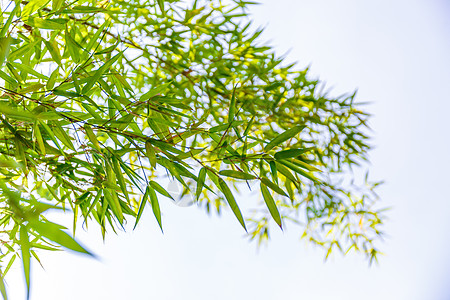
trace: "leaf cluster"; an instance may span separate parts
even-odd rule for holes
[[[2,9],[0,39],[0,199],[2,239],[2,278],[18,256],[22,259],[28,286],[31,255],[37,259],[36,250],[55,250],[61,247],[89,254],[74,238],[79,218],[87,228],[91,222],[98,224],[103,235],[109,230],[124,229],[129,221],[136,227],[146,206],[152,210],[162,230],[163,224],[160,200],[190,197],[209,212],[229,207],[250,238],[260,242],[268,239],[271,218],[282,229],[287,222],[298,223],[306,239],[325,248],[328,255],[335,247],[345,253],[352,249],[365,253],[370,260],[376,258],[375,242],[381,234],[382,214],[374,208],[377,197],[373,190],[378,183],[365,182],[364,187],[342,179],[350,176],[349,170],[367,160],[368,142],[367,114],[354,102],[355,94],[332,97],[322,91],[320,81],[309,79],[307,70],[297,71],[294,65],[285,66],[268,45],[261,45],[258,38],[262,31],[251,32],[246,1],[196,1],[189,3],[178,1],[92,1],[34,0],[11,3]],[[248,187],[259,189],[260,202],[251,213],[241,210],[235,191]],[[73,214],[73,234],[68,234],[66,228],[45,218],[45,213],[50,209],[69,211]],[[163,188],[165,180],[175,181],[183,190],[178,196]]]

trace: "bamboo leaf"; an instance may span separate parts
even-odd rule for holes
[[[209,177],[214,181],[218,182],[217,186],[222,192],[224,194],[227,201],[231,209],[238,220],[239,222],[245,230],[247,233],[247,231],[243,216],[231,191],[224,180],[210,172],[208,172]],[[210,177],[216,177],[216,179],[215,180]]]
[[[266,177],[262,177],[261,179],[261,183],[262,183],[277,193],[284,196],[288,197],[288,195],[276,184],[271,181]]]
[[[273,139],[265,146],[264,151],[267,152],[271,150],[273,148],[290,139],[294,137],[299,133],[306,127],[304,126],[296,126],[292,128],[287,130]]]
[[[282,230],[282,226],[281,217],[275,202],[272,196],[267,188],[264,184],[261,184],[260,187],[264,200],[272,217]]]
[[[75,148],[70,138],[61,125],[59,121],[55,120],[56,121],[52,121],[53,127],[53,131],[57,138],[67,147],[74,151],[75,151]]]
[[[236,110],[236,99],[235,95],[236,93],[236,89],[237,85],[236,85],[233,90],[233,92],[230,103],[228,118],[228,122],[230,123],[234,121],[235,114]]]
[[[34,230],[44,237],[68,249],[93,256],[91,253],[84,248],[70,236],[70,235],[63,231],[61,229],[59,225],[49,222],[42,222],[32,218],[29,222],[29,226]]]
[[[49,1],[50,0],[30,0],[24,7],[22,10],[22,15],[21,13],[22,18],[25,18],[33,13],[39,9],[45,6]]]
[[[286,160],[280,160],[279,162],[295,172],[317,183],[320,183],[318,179],[312,174],[304,170],[298,166]]]
[[[155,191],[152,186],[148,185],[147,188],[148,193],[150,197],[150,200],[153,212],[156,219],[162,232],[163,232],[163,230],[161,220],[161,213],[159,204],[157,196]]]
[[[152,167],[155,168],[156,168],[156,162],[157,160],[154,147],[153,146],[148,140],[145,144],[146,152],[146,154],[149,160]]]
[[[133,230],[135,229],[138,224],[148,199],[148,189],[146,189],[146,191],[143,196],[140,202],[137,215],[136,216],[135,224],[133,228]]]
[[[0,271],[0,291],[4,300],[6,300],[8,299],[7,295],[6,288],[4,280],[5,273],[4,273]],[[14,259],[17,256],[13,256]]]
[[[174,200],[172,196],[158,183],[155,181],[150,181],[149,183],[153,188],[156,191],[160,194],[164,196],[173,200]]]
[[[15,69],[17,69],[23,72],[31,74],[36,77],[40,79],[42,79],[46,81],[49,79],[48,77],[36,71],[32,68],[29,66],[25,64],[21,64],[13,62],[8,62],[10,63],[6,63]]]
[[[157,87],[152,89],[146,93],[141,96],[139,100],[141,101],[145,101],[165,91],[171,83],[172,82],[167,82],[169,83],[161,84],[161,85]]]
[[[205,182],[207,170],[205,167],[202,167],[199,172],[197,183],[196,192],[196,199],[198,200],[202,191]]]
[[[58,20],[52,19],[44,19],[36,17],[29,17],[25,23],[30,26],[42,29],[53,30],[63,30],[66,28],[66,24],[68,21],[68,19],[56,19]]]
[[[36,138],[36,140],[38,144],[40,152],[45,156],[46,152],[45,150],[45,146],[37,121],[34,126],[34,134]]]
[[[11,43],[12,41],[12,37],[8,36],[9,37],[0,37],[0,67],[1,67],[8,56],[10,48]]]
[[[29,298],[30,290],[30,256],[31,258],[30,251],[30,246],[28,232],[27,228],[23,225],[21,226],[20,227],[20,244],[22,256],[23,269],[26,283],[27,287],[27,299]]]
[[[94,147],[97,151],[101,151],[100,145],[95,134],[91,128],[88,124],[85,124],[84,127],[85,132],[89,140],[94,146]]]
[[[82,90],[82,94],[85,94],[90,91],[94,84],[98,82],[105,72],[122,56],[122,52],[120,52],[113,57],[105,63],[97,70],[96,71],[93,76],[89,78],[88,82],[85,85]]]
[[[244,172],[232,170],[223,170],[218,173],[221,175],[234,178],[246,180],[252,180],[258,178],[255,176]]]
[[[274,158],[278,160],[281,159],[286,159],[299,156],[305,152],[305,149],[287,149],[289,150],[284,150],[276,153],[274,156]]]

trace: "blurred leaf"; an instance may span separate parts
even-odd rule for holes
[[[78,252],[87,254],[92,256],[93,255],[75,241],[72,237],[65,232],[60,229],[60,227],[53,223],[47,222],[42,222],[32,218],[29,222],[29,226],[34,230],[44,237],[64,247],[72,250]]]
[[[29,299],[30,289],[30,246],[27,228],[23,225],[21,226],[20,227],[20,242],[22,257],[23,268],[27,289],[27,299]]]

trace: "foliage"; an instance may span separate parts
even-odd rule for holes
[[[183,186],[182,197],[194,197],[200,207],[219,212],[227,205],[251,238],[260,242],[268,239],[270,218],[281,228],[288,222],[298,223],[306,239],[325,248],[328,255],[334,247],[346,252],[352,248],[372,259],[376,257],[375,240],[380,236],[381,214],[372,207],[377,198],[372,189],[377,185],[366,182],[359,186],[349,181],[351,167],[366,161],[368,148],[367,116],[354,101],[355,94],[332,98],[322,91],[320,81],[308,79],[307,70],[296,71],[293,65],[285,66],[269,47],[257,43],[261,30],[251,33],[246,1],[196,1],[192,3],[172,1],[93,1],[34,0],[9,2],[2,7],[0,41],[0,135],[0,182],[2,278],[18,256],[22,261],[28,286],[31,256],[38,259],[37,250],[53,250],[62,247],[88,254],[74,239],[77,220],[99,223],[103,236],[107,230],[124,228],[130,221],[136,227],[145,208],[151,208],[162,230],[163,223],[159,201],[173,197],[161,184],[165,176]],[[235,191],[247,187],[260,187],[260,204],[251,212],[241,211]],[[56,209],[73,213],[73,234],[68,234],[65,227],[45,218],[46,211]]]

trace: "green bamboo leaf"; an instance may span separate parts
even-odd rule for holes
[[[22,256],[23,267],[25,279],[27,287],[27,299],[29,298],[30,288],[30,256],[31,258],[30,251],[30,246],[28,232],[27,227],[23,225],[21,226],[20,227],[20,244]]]
[[[12,41],[12,37],[8,36],[9,37],[0,37],[0,67],[1,67],[8,56],[10,48],[11,43]]]
[[[44,40],[44,43],[48,50],[53,60],[60,66],[61,66],[61,55],[58,46],[57,42],[54,40],[48,41]],[[51,78],[52,76],[50,76],[50,80]],[[51,74],[53,75],[53,73]]]
[[[85,85],[82,90],[82,94],[85,94],[90,91],[94,84],[98,82],[105,72],[122,56],[123,52],[120,52],[113,57],[104,64],[97,70],[95,71],[94,75],[90,77],[88,81]]]
[[[49,0],[31,0],[23,7],[21,17],[25,19],[25,18],[33,13],[39,9],[46,6],[47,3],[51,1]]]
[[[209,129],[209,132],[212,133],[223,131],[227,130],[227,129],[236,127],[243,124],[245,122],[243,121],[233,121],[230,123],[223,124],[221,125],[215,126]]]
[[[155,150],[152,144],[148,141],[146,141],[145,146],[146,150],[146,154],[152,167],[155,168],[156,168],[156,162],[157,160]]]
[[[9,14],[9,16],[6,22],[2,27],[0,33],[0,37],[5,37],[9,29],[13,19],[18,9],[20,9],[20,4],[16,3],[14,8]],[[22,11],[22,15],[23,17],[23,13]]]
[[[197,183],[196,192],[196,199],[198,200],[202,191],[205,182],[207,170],[205,167],[202,167],[199,172]]]
[[[171,82],[167,82],[167,83],[161,85],[157,87],[152,89],[146,93],[141,96],[139,100],[141,101],[145,101],[167,90],[168,86],[172,83]]]
[[[3,103],[0,103],[0,112],[9,118],[16,120],[31,122],[33,122],[36,120],[36,116],[32,113],[23,110],[19,110]]]
[[[279,172],[287,178],[294,182],[297,182],[297,180],[293,174],[283,165],[279,163],[276,163],[277,171]]]
[[[9,261],[2,275],[2,276],[6,276],[11,267],[18,256],[17,254],[15,255],[13,255]]]
[[[160,194],[164,196],[173,200],[174,200],[172,196],[158,183],[155,181],[150,181],[149,183],[153,188],[156,191]]]
[[[146,191],[143,196],[139,205],[138,212],[136,216],[135,224],[133,228],[133,230],[135,229],[138,224],[148,199],[148,189],[146,189]]]
[[[64,0],[52,0],[52,9],[53,11],[57,11],[61,8],[64,3]]]
[[[59,121],[55,120],[53,122],[52,120],[53,129],[52,129],[57,138],[67,147],[74,151],[76,151],[76,150],[70,138],[61,125]]]
[[[2,78],[4,80],[14,88],[16,88],[19,84],[16,79],[15,79],[11,77],[7,74],[4,72],[0,70],[0,78]],[[1,64],[0,66],[1,68]]]
[[[85,124],[84,127],[85,132],[89,140],[94,146],[94,147],[97,151],[101,151],[101,148],[99,143],[95,134],[91,128],[88,124]]]
[[[121,225],[123,222],[123,212],[118,198],[117,193],[114,188],[104,188],[103,192],[108,203],[111,207],[112,211],[119,222]]]
[[[19,58],[21,58],[27,55],[34,49],[37,44],[38,46],[42,39],[38,39],[33,42],[27,43],[21,47],[17,49],[9,54],[8,59],[10,61],[14,61]],[[0,38],[0,42],[1,40],[3,38]],[[1,46],[0,49],[1,50],[2,50]],[[0,53],[0,57],[1,59],[1,55]],[[11,40],[12,42],[12,37]]]
[[[317,183],[320,183],[318,179],[312,174],[304,170],[298,166],[289,161],[285,160],[279,160],[279,162],[287,167],[293,171],[313,181]]]
[[[92,50],[95,45],[98,45],[97,41],[100,36],[100,34],[102,34],[106,26],[108,26],[109,28],[110,22],[111,21],[106,21],[108,22],[103,22],[102,24],[89,41],[89,42],[85,49],[87,54]]]
[[[0,272],[0,291],[4,300],[6,300],[8,299],[6,289],[5,283],[4,281],[5,273],[1,272],[1,269]],[[13,256],[14,259],[17,256]]]
[[[91,13],[89,14],[104,12],[105,10],[104,8],[92,6],[84,6],[78,5],[80,6],[75,6],[69,9],[65,10],[64,10],[60,13],[79,14],[84,13],[86,14]]]
[[[119,158],[121,157],[112,156],[111,158],[113,165],[114,171],[119,184],[120,188],[122,192],[125,196],[129,203],[130,200],[126,184],[125,179],[122,172],[118,161],[122,160]]]
[[[296,165],[302,168],[304,168],[310,171],[317,172],[321,172],[321,170],[304,162],[300,160],[294,159],[290,160],[288,161],[290,161]]]
[[[79,63],[81,59],[80,55],[80,51],[82,48],[76,41],[72,36],[71,32],[65,27],[66,28],[65,33],[65,42],[66,48],[74,62],[77,64]]]
[[[303,126],[296,126],[292,128],[287,130],[273,139],[265,146],[264,151],[267,152],[271,150],[273,148],[279,145],[289,139],[294,137],[299,133],[306,127],[302,125]]]
[[[235,199],[231,191],[224,180],[210,172],[207,173],[212,180],[211,176],[215,176],[217,178],[215,179],[218,184],[217,186],[222,192],[224,194],[227,201],[234,214],[238,220],[239,222],[245,230],[247,232],[246,226],[243,217]]]
[[[150,200],[152,208],[155,218],[156,218],[162,232],[163,232],[161,220],[161,213],[159,204],[156,193],[152,186],[148,185],[147,188],[149,196],[150,196]]]
[[[223,170],[218,173],[221,175],[234,178],[246,180],[252,180],[258,178],[255,176],[241,171],[229,170]]]
[[[278,160],[281,159],[285,159],[299,156],[305,152],[305,149],[287,149],[289,150],[284,150],[276,153],[274,156],[274,158]]]
[[[265,202],[271,215],[275,221],[280,227],[282,230],[282,226],[281,217],[275,202],[272,196],[269,191],[265,185],[261,183],[260,185],[260,189],[262,193]]]
[[[46,81],[49,79],[48,77],[36,71],[28,65],[24,64],[17,63],[13,62],[9,62],[8,65],[14,69],[18,69],[20,71],[31,74],[36,77],[42,79]]]
[[[288,196],[278,185],[271,181],[266,177],[262,177],[261,180],[262,183],[277,193],[284,196],[288,197]]]
[[[45,146],[37,121],[34,126],[34,135],[38,144],[41,154],[45,156],[46,152],[45,150]]]
[[[245,137],[247,136],[249,131],[251,128],[251,127],[253,124],[255,117],[256,116],[253,116],[248,123],[246,128],[243,134],[244,138]]]
[[[42,29],[53,30],[63,30],[66,28],[66,24],[68,21],[68,19],[44,19],[36,17],[29,17],[25,23],[30,26]]]
[[[29,222],[29,226],[38,233],[47,239],[52,241],[68,249],[78,252],[87,254],[93,256],[91,253],[84,248],[70,236],[70,235],[63,231],[61,229],[57,224],[49,222],[42,222],[36,219],[30,219]]]
[[[269,164],[272,176],[273,179],[276,184],[278,185],[278,175],[276,163],[274,161],[270,161]]]
[[[230,102],[229,112],[228,117],[228,122],[230,123],[234,121],[235,114],[236,110],[236,99],[235,94],[237,85],[236,85],[233,90],[233,93]]]

